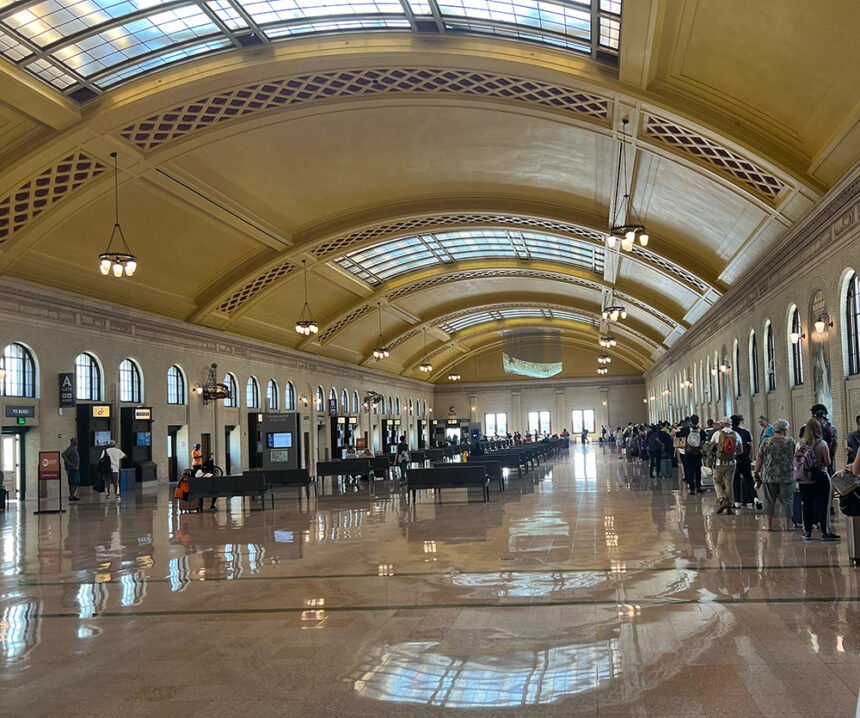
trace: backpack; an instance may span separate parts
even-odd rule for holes
[[[686,437],[685,453],[691,455],[699,455],[702,451],[700,430],[694,427],[690,429],[690,433]]]
[[[802,441],[795,452],[793,459],[793,474],[794,480],[800,483],[814,483],[814,471],[816,463],[816,459],[813,447]]]
[[[724,430],[720,432],[717,444],[717,458],[722,462],[731,462],[735,461],[737,452],[737,436],[733,430],[726,431]]]
[[[104,450],[100,458],[98,465],[98,470],[100,474],[112,474],[112,465],[110,457],[107,453],[107,450]]]

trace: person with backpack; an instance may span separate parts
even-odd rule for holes
[[[400,482],[406,483],[408,468],[410,461],[409,447],[405,436],[401,436],[396,451],[397,451],[396,460],[400,470]],[[481,455],[483,452],[478,441],[474,441],[472,446],[471,455]]]
[[[761,492],[766,531],[774,531],[773,524],[776,502],[780,502],[779,515],[782,531],[789,530],[795,486],[793,471],[793,458],[797,447],[793,438],[788,435],[789,427],[788,421],[779,418],[772,426],[773,434],[762,442],[755,465],[755,488]]]
[[[758,501],[754,492],[752,469],[752,446],[753,438],[751,433],[743,427],[744,417],[740,415],[731,415],[731,428],[742,438],[743,450],[737,459],[736,468],[733,480],[733,492],[736,499],[735,507],[748,508],[750,504],[755,503],[757,508]]]
[[[822,541],[829,542],[838,541],[841,537],[830,530],[830,502],[832,491],[830,479],[826,469],[832,464],[830,449],[823,437],[822,423],[814,416],[807,422],[802,434],[802,440],[795,452],[793,462],[793,473],[801,495],[803,523],[803,541],[812,541],[812,525],[817,523],[822,532]]]
[[[114,499],[118,502],[120,501],[119,488],[119,480],[120,462],[127,457],[125,453],[116,447],[116,442],[111,440],[107,448],[104,449],[100,458],[98,468],[106,487],[105,496],[106,500],[110,500],[111,484],[114,490]]]
[[[738,456],[743,453],[743,441],[741,436],[732,428],[730,419],[726,417],[721,421],[722,427],[714,432],[706,451],[714,457],[713,467],[714,485],[719,506],[715,513],[733,515],[733,480]]]
[[[689,426],[684,426],[678,433],[678,438],[683,439],[683,449],[678,448],[681,455],[684,469],[684,474],[689,490],[689,495],[702,494],[701,475],[703,448],[706,441],[706,435],[699,425],[700,417],[694,413],[689,419]]]

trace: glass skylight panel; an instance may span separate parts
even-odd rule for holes
[[[338,31],[388,29],[410,29],[411,25],[407,20],[381,19],[372,19],[329,21],[296,24],[274,29],[266,29],[266,35],[271,38],[275,38],[293,35],[316,33],[329,33]]]
[[[28,48],[4,33],[0,32],[0,52],[6,57],[13,61],[18,61],[30,56],[32,53]]]
[[[546,0],[440,0],[439,5],[443,17],[458,17],[488,20],[497,23],[535,27],[544,30],[563,34],[573,38],[588,41],[591,36],[591,12],[587,7],[577,7],[571,4]]]
[[[468,328],[496,321],[519,319],[537,319],[543,321],[557,319],[590,325],[594,325],[595,321],[590,317],[575,312],[555,309],[550,310],[538,307],[512,307],[488,311],[480,311],[451,319],[439,324],[440,328],[448,334],[453,334]]]
[[[559,35],[552,35],[512,26],[498,26],[488,23],[483,24],[446,22],[445,26],[449,31],[476,34],[493,35],[555,46],[565,49],[590,54],[590,43],[582,41],[578,42]]]
[[[214,52],[234,46],[229,40],[223,39],[203,43],[173,50],[167,52],[124,67],[119,70],[100,76],[93,80],[94,84],[101,89],[106,89],[118,83],[146,72],[156,70],[167,65],[210,52]]]
[[[600,19],[600,44],[615,50],[619,50],[620,32],[620,21],[616,19],[602,16]]]
[[[432,15],[432,10],[430,3],[426,0],[408,0],[408,4],[414,15],[422,16],[423,15]]]
[[[210,18],[196,6],[175,9],[132,21],[125,25],[110,29],[68,45],[54,52],[53,56],[87,78],[98,72],[139,56],[175,44],[218,33],[218,28]]]
[[[75,84],[77,79],[66,73],[56,66],[48,61],[40,58],[26,66],[26,69],[58,89],[62,90]]]
[[[111,21],[148,9],[161,5],[167,0],[48,0],[15,12],[4,20],[6,24],[42,48],[64,38]]]
[[[232,30],[237,30],[247,28],[248,24],[244,18],[228,0],[213,0],[205,4],[226,26]]]
[[[600,10],[602,11],[611,13],[617,15],[621,15],[622,0],[600,0]]]
[[[254,21],[262,25],[306,19],[339,16],[385,14],[404,16],[403,8],[398,0],[245,0],[242,4]]]

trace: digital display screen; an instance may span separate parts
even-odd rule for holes
[[[94,434],[94,446],[99,447],[104,446],[108,446],[111,440],[111,436],[110,431],[95,431]]]
[[[272,449],[283,449],[292,447],[292,434],[287,432],[267,433],[267,448]]]
[[[135,436],[135,446],[140,447],[151,446],[151,432],[137,432]]]

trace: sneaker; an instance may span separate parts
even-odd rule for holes
[[[726,511],[730,509],[729,508],[727,504],[721,504],[719,508],[717,509],[715,513],[717,514],[721,514]]]
[[[811,532],[805,532],[802,537],[804,541],[810,541],[812,540],[812,536]]]
[[[822,536],[821,540],[825,542],[833,542],[838,541],[842,538],[840,536],[831,532],[832,533],[827,533]]]
[[[76,502],[81,500],[77,497],[75,496],[71,496],[67,499],[71,502]]]
[[[120,495],[116,495],[115,500],[118,504],[119,503],[121,502],[121,498]]]
[[[212,512],[216,512],[217,510],[217,506],[210,506],[209,511]]]

